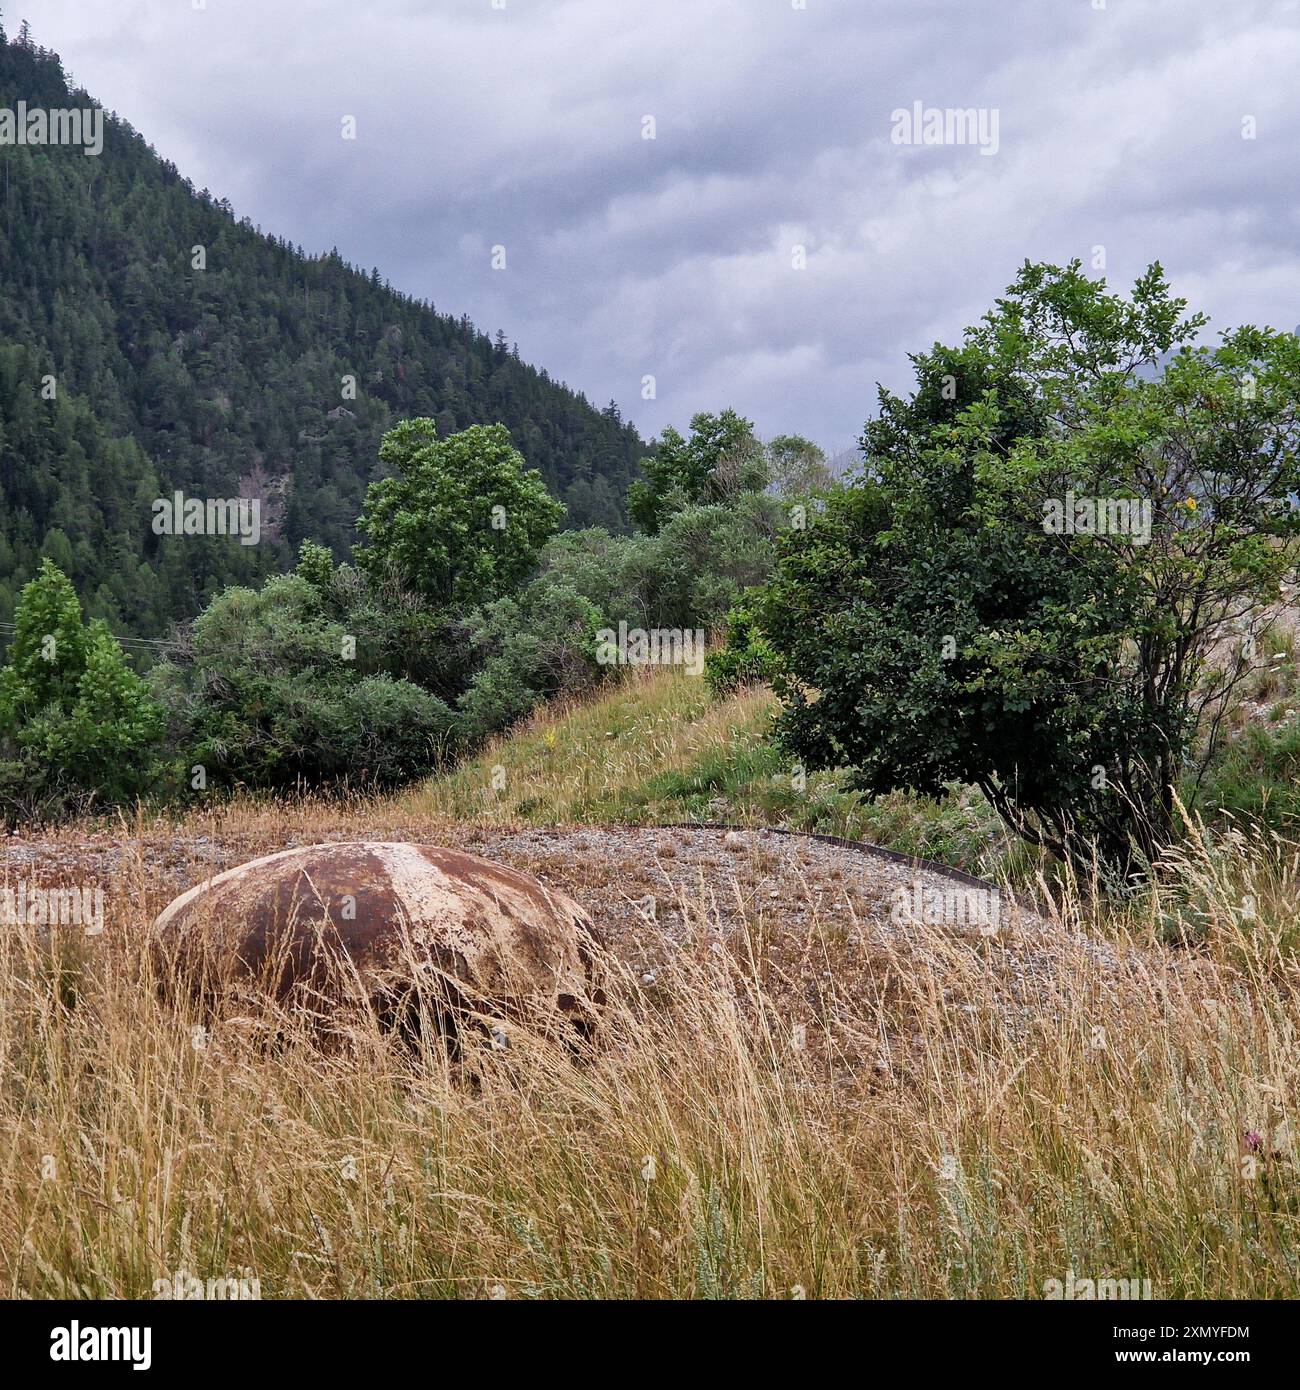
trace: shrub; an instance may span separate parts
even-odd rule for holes
[[[748,606],[742,603],[733,608],[728,615],[726,641],[707,655],[705,664],[706,676],[715,694],[724,695],[744,686],[768,683],[776,672],[776,654],[758,627]]]
[[[591,687],[602,675],[595,658],[596,634],[601,622],[597,607],[566,584],[547,574],[526,587],[518,600],[502,599],[473,615],[471,643],[484,660],[459,703],[465,739],[474,744],[524,718],[544,700],[579,693]]]
[[[326,613],[322,591],[300,575],[274,577],[259,591],[232,587],[216,598],[194,623],[187,652],[153,672],[154,687],[170,715],[174,744],[187,751],[188,762],[203,766],[206,782],[280,788],[301,782],[392,785],[428,772],[457,742],[457,718],[444,702],[408,681],[364,670],[365,660],[350,657],[353,643],[358,657],[364,658],[365,639]]]
[[[46,817],[99,803],[125,802],[147,791],[157,777],[162,715],[141,678],[129,669],[120,646],[101,620],[85,625],[72,582],[49,560],[44,560],[39,573],[20,593],[8,666],[0,674],[0,807],[11,822]]]

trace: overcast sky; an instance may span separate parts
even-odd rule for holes
[[[260,224],[315,252],[336,245],[346,258],[492,333],[502,327],[524,356],[602,404],[612,397],[647,436],[700,410],[735,406],[764,433],[802,432],[833,450],[852,445],[874,405],[876,380],[898,388],[910,380],[906,356],[978,318],[1025,258],[1091,262],[1103,246],[1110,283],[1126,285],[1153,258],[1217,328],[1245,320],[1292,329],[1300,315],[1300,4],[1293,0],[289,0],[0,0],[11,35],[26,16],[37,42],[60,51],[71,74],[193,178]],[[983,107],[998,146],[894,143],[893,111]],[[356,117],[356,141],[342,139],[343,117]],[[505,247],[505,270],[492,269],[493,247]],[[644,377],[655,377],[656,399],[642,399]]]

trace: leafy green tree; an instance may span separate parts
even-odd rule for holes
[[[155,779],[162,718],[142,679],[129,669],[119,644],[100,620],[83,625],[81,608],[70,580],[48,559],[19,595],[8,665],[0,674],[0,798],[9,819],[56,814],[69,807],[127,800],[147,790]]]
[[[833,485],[834,478],[823,450],[815,443],[799,435],[778,435],[769,441],[766,447],[769,470],[776,495],[784,499],[798,499],[822,491]]]
[[[689,439],[670,426],[663,433],[655,454],[641,461],[642,477],[628,489],[628,510],[632,518],[646,533],[656,534],[673,514],[688,506],[723,502],[741,492],[761,492],[770,478],[762,447],[754,434],[752,423],[728,408],[716,416],[702,411],[692,418]]]
[[[503,425],[475,426],[441,440],[431,419],[405,421],[385,435],[380,451],[381,461],[395,474],[371,485],[358,526],[368,543],[357,550],[357,565],[374,580],[394,574],[411,590],[440,605],[470,606],[509,594],[535,567],[539,551],[563,520],[563,507],[549,495],[539,473],[526,467]]]
[[[1084,276],[1077,262],[1065,268],[1029,265],[961,347],[916,356],[918,389],[906,400],[882,391],[880,416],[865,429],[866,477],[834,494],[806,530],[786,533],[775,578],[750,605],[776,659],[782,744],[808,768],[849,767],[858,786],[876,795],[898,787],[940,797],[952,782],[977,784],[1017,833],[1062,855],[1097,855],[1122,872],[1157,852],[1176,832],[1172,786],[1212,758],[1230,696],[1258,663],[1248,629],[1293,563],[1294,494],[1299,483],[1300,341],[1250,326],[1226,334],[1216,348],[1192,347],[1204,320],[1171,295],[1158,265],[1149,269],[1126,299]]]

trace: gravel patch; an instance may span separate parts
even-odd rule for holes
[[[961,999],[973,976],[995,986],[970,997],[996,998],[1003,1017],[1055,1011],[1051,1001],[1064,988],[1077,988],[1080,951],[1089,977],[1102,983],[1120,967],[1114,948],[1043,919],[1003,894],[995,904],[970,885],[939,872],[840,844],[764,829],[609,827],[498,829],[377,824],[360,831],[354,823],[320,838],[437,840],[529,872],[572,895],[591,913],[601,939],[651,980],[678,950],[753,952],[757,940],[778,977],[826,1013],[828,988],[841,998],[859,998],[892,972],[920,976],[928,971],[955,980],[945,992],[954,1008],[977,1008]],[[0,846],[0,881],[115,885],[121,909],[154,914],[178,893],[212,874],[259,855],[315,841],[287,834],[277,839],[264,829],[233,835],[186,834],[150,828],[140,837],[107,830],[75,836],[65,832],[46,839],[9,836]]]

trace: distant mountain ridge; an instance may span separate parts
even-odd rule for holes
[[[500,332],[495,339],[390,288],[378,273],[355,270],[335,251],[315,258],[235,217],[228,203],[194,187],[124,122],[105,113],[102,155],[69,146],[0,143],[0,624],[10,622],[17,590],[47,554],[72,576],[90,611],[121,631],[160,635],[172,620],[194,614],[220,587],[285,567],[305,537],[347,552],[383,431],[404,417],[430,416],[444,434],[475,423],[504,422],[523,455],[570,510],[570,523],[625,527],[624,496],[646,446],[613,404],[599,411],[580,394],[521,361]],[[222,538],[154,536],[149,504],[177,490],[194,496],[261,499],[264,540],[255,547]],[[93,99],[70,86],[57,55],[0,31],[0,110],[89,106]]]

